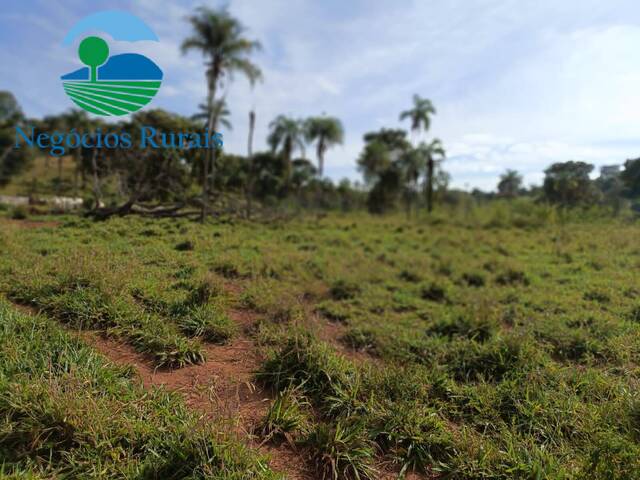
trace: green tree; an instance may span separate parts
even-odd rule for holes
[[[627,160],[624,165],[624,170],[620,173],[620,178],[626,188],[628,195],[634,198],[640,197],[640,158]]]
[[[305,151],[303,122],[283,115],[278,115],[269,125],[270,132],[268,136],[267,141],[271,149],[272,153],[277,154],[279,149],[279,155],[283,158],[286,168],[284,174],[284,179],[287,184],[289,182],[291,173],[291,164],[293,153],[297,150],[301,152],[303,156]]]
[[[232,130],[232,125],[230,119],[231,113],[227,105],[225,97],[215,101],[213,106],[214,110],[214,117],[219,125],[228,130]],[[191,118],[201,123],[206,127],[210,116],[209,107],[205,102],[198,105],[198,113],[194,114]]]
[[[431,116],[436,114],[436,111],[431,101],[427,99],[422,98],[417,94],[413,96],[413,106],[411,109],[404,111],[400,114],[400,122],[409,119],[411,123],[411,130],[417,138],[421,130],[425,133],[429,130],[431,122]]]
[[[590,204],[595,202],[598,198],[597,190],[594,185],[589,176],[595,166],[583,162],[569,161],[567,162],[555,163],[545,170],[545,177],[543,187],[544,196],[549,202],[559,204],[565,206],[573,206]]]
[[[15,127],[19,125],[24,126],[24,115],[18,103],[13,94],[7,91],[0,91],[0,186],[7,184],[12,176],[18,173],[26,167],[33,157],[33,150],[25,146],[19,149],[15,149]]]
[[[436,166],[440,165],[444,159],[446,154],[440,139],[433,139],[429,144],[422,142],[417,148],[417,150],[422,158],[423,158],[426,165],[426,172],[425,187],[426,201],[428,212],[432,212],[433,208],[433,198]]]
[[[338,118],[321,116],[322,117],[311,117],[305,123],[305,134],[307,142],[311,143],[316,142],[316,153],[318,161],[318,175],[322,178],[324,171],[324,156],[327,150],[332,147],[343,143],[344,139],[344,129],[342,124]]]
[[[260,49],[260,43],[244,37],[245,29],[239,21],[230,15],[226,9],[215,10],[207,7],[200,7],[188,20],[192,28],[192,35],[184,40],[181,47],[183,54],[193,50],[202,53],[205,61],[207,86],[208,88],[207,103],[209,115],[207,127],[210,133],[217,129],[216,104],[216,94],[220,83],[224,80],[230,81],[237,72],[243,75],[253,84],[261,78],[261,71],[248,57]],[[202,220],[205,215],[208,201],[209,167],[215,164],[215,149],[210,149],[203,159],[203,197]]]
[[[512,198],[516,197],[519,193],[522,187],[523,177],[515,170],[508,169],[505,173],[501,175],[497,187],[498,195],[505,198]]]

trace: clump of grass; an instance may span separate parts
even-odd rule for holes
[[[308,403],[304,400],[297,388],[288,388],[283,391],[278,393],[261,423],[261,432],[265,442],[271,441],[276,442],[286,441],[291,445],[295,445],[296,437],[307,433],[310,421],[307,413]]]
[[[376,335],[374,331],[366,328],[351,328],[341,337],[341,341],[350,348],[360,351],[375,351],[376,345]]]
[[[411,283],[417,283],[421,281],[422,277],[417,273],[413,271],[407,270],[402,270],[399,275],[399,278],[404,281]]]
[[[228,279],[235,279],[241,277],[240,271],[237,265],[229,261],[223,261],[214,266],[214,271],[219,274]]]
[[[174,247],[176,251],[190,251],[194,250],[195,246],[193,242],[189,240],[185,240],[185,241],[179,243],[174,246],[176,247]]]
[[[349,300],[355,298],[361,291],[360,287],[357,284],[343,280],[339,280],[334,282],[330,289],[330,293],[331,297],[335,300]]]
[[[486,284],[485,277],[481,273],[475,272],[469,272],[462,275],[461,280],[467,285],[473,287],[482,287]]]
[[[27,209],[23,206],[16,206],[11,209],[9,213],[9,218],[10,218],[14,220],[24,220],[28,218],[28,213]]]
[[[352,382],[354,374],[352,367],[345,359],[337,355],[327,344],[318,341],[307,335],[302,336],[298,335],[290,339],[278,350],[272,353],[270,357],[262,366],[256,375],[257,380],[276,391],[280,391],[290,387],[304,387],[304,391],[320,404],[342,387]]]
[[[325,480],[363,480],[376,478],[376,472],[372,465],[375,453],[374,446],[362,424],[356,422],[338,421],[334,426],[323,423],[318,424],[315,429],[310,432],[304,443],[315,466],[319,477]]]
[[[391,457],[393,461],[401,465],[400,477],[404,476],[407,471],[432,472],[443,472],[449,469],[449,463],[454,455],[455,451],[452,438],[445,424],[440,418],[436,411],[417,404],[411,404],[407,402],[399,402],[377,412],[374,422],[377,426],[375,430],[375,441],[383,451]]]
[[[457,337],[461,337],[480,342],[484,342],[491,338],[494,334],[496,329],[496,324],[487,318],[473,318],[468,315],[459,315],[449,319],[444,319],[437,322],[427,329],[427,334],[434,335],[445,336],[450,338]]]
[[[177,320],[177,324],[181,331],[189,337],[197,337],[212,343],[223,344],[229,341],[235,334],[237,330],[237,326],[224,312],[217,308],[207,305],[200,306],[191,308]]]
[[[609,303],[611,299],[609,295],[605,293],[600,291],[592,290],[584,294],[584,299],[589,301],[593,301],[599,303]]]
[[[321,315],[329,321],[346,324],[350,317],[350,312],[343,304],[331,302],[323,302],[316,308],[316,312]]]
[[[528,278],[524,272],[511,268],[510,268],[505,271],[501,273],[497,276],[495,280],[498,285],[506,286],[509,285],[519,285],[528,286],[530,282]]]
[[[633,322],[640,323],[640,305],[633,308],[632,309],[629,314],[629,319]]]
[[[448,301],[447,290],[441,285],[435,283],[431,283],[431,284],[424,286],[421,291],[421,297],[422,299],[440,303]]]
[[[534,368],[538,361],[533,349],[522,339],[515,337],[508,337],[481,344],[473,341],[465,341],[458,344],[446,353],[446,363],[448,368],[457,380],[464,381],[499,381],[508,375],[516,375],[527,368]]]
[[[205,361],[205,355],[201,345],[179,335],[161,331],[157,332],[150,328],[136,328],[130,329],[125,327],[113,329],[115,333],[125,336],[135,346],[138,351],[148,354],[154,359],[154,363],[159,367],[164,368],[181,368],[187,365],[201,363]]]

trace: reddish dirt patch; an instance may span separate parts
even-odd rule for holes
[[[24,220],[5,219],[1,222],[10,224],[19,228],[27,229],[44,228],[51,228],[58,227],[61,223],[57,221],[46,221]]]

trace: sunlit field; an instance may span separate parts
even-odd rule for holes
[[[640,353],[640,226],[620,220],[580,220],[547,207],[503,208],[499,206],[440,212],[426,220],[334,214],[263,223],[221,218],[202,225],[185,220],[112,219],[101,223],[70,216],[0,221],[0,344],[0,445],[4,474],[25,478],[322,478],[471,478],[637,478],[640,471],[640,404],[637,396]]]

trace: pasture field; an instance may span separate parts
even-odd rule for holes
[[[318,479],[439,478],[468,479],[640,479],[640,224],[616,220],[578,221],[534,208],[529,212],[442,212],[428,219],[340,214],[261,223],[222,218],[203,225],[183,220],[116,218],[101,223],[73,216],[47,217],[45,221],[0,219],[0,468],[6,478]]]

